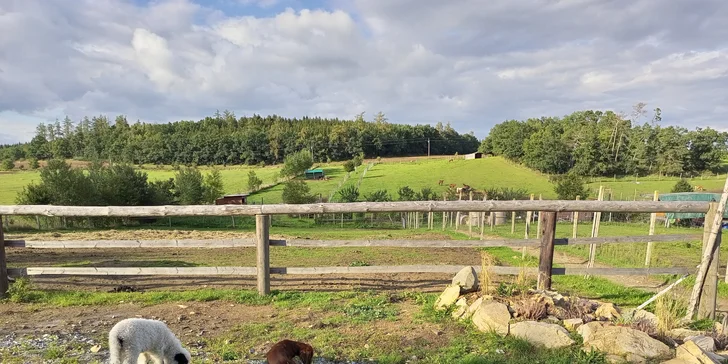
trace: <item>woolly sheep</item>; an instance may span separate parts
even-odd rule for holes
[[[191,359],[190,353],[185,349],[177,338],[163,322],[155,320],[136,318],[121,320],[113,327],[109,333],[110,364],[137,364],[140,354],[144,353],[145,360],[151,358],[155,364],[189,364]]]

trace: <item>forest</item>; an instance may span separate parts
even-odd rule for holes
[[[643,104],[638,104],[630,117],[609,111],[578,111],[564,117],[534,118],[523,121],[511,120],[498,124],[492,128],[488,137],[483,140],[480,147],[482,152],[501,156],[547,174],[560,174],[571,173],[582,176],[602,176],[649,175],[656,174],[677,176],[722,172],[728,141],[728,134],[708,128],[691,130],[681,127],[659,125],[661,118],[661,109],[655,109],[651,120],[639,124],[639,120],[647,116]]]
[[[315,162],[342,161],[361,154],[369,158],[420,155],[427,155],[429,139],[432,156],[471,153],[477,150],[480,142],[472,133],[460,134],[448,124],[439,123],[434,127],[427,125],[410,125],[390,123],[382,112],[376,114],[372,121],[366,121],[362,112],[353,120],[314,118],[289,119],[274,115],[265,117],[256,115],[238,118],[232,112],[224,111],[198,121],[180,121],[161,124],[140,122],[130,123],[125,116],[118,116],[112,123],[106,116],[86,117],[76,124],[68,118],[51,124],[39,124],[32,142],[0,147],[0,159],[13,161],[25,158],[39,160],[70,158],[86,160],[105,160],[115,163],[152,164],[213,165],[280,163],[287,154],[301,150],[311,150]]]

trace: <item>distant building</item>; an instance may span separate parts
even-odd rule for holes
[[[477,152],[473,153],[464,155],[464,159],[468,160],[471,159],[479,159],[483,158],[483,153],[481,152]]]
[[[233,194],[229,195],[226,195],[220,198],[216,199],[215,204],[218,205],[243,205],[247,204],[247,198],[250,194]]]
[[[313,169],[309,170],[305,170],[305,178],[308,179],[324,179],[325,175],[323,169]]]

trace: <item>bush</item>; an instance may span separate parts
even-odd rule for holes
[[[15,168],[15,166],[14,162],[10,159],[6,159],[5,161],[4,159],[0,165],[0,166],[2,169],[3,170],[11,170]]]
[[[554,190],[560,200],[575,200],[578,195],[581,199],[585,199],[589,196],[589,191],[584,184],[583,179],[575,174],[567,174],[565,175],[557,176],[552,178],[552,182],[554,183]]]
[[[345,172],[351,172],[355,170],[355,166],[353,162],[351,161],[346,161],[343,165]]]
[[[249,190],[254,192],[261,188],[262,183],[263,183],[261,179],[257,177],[257,174],[252,169],[248,174],[248,180],[247,185]]]
[[[199,170],[189,167],[185,167],[178,171],[175,177],[175,191],[178,202],[183,205],[195,205],[201,203],[205,196],[205,190],[203,185],[204,179]]]
[[[340,189],[338,193],[340,197],[341,202],[355,202],[358,200],[359,196],[359,191],[357,187],[353,185],[349,185]]]
[[[407,186],[403,186],[405,187],[401,187],[398,191],[399,201],[414,201],[416,197],[416,194],[414,190]]]
[[[282,195],[283,202],[287,204],[301,204],[312,203],[315,201],[315,197],[310,194],[310,188],[304,181],[296,180],[292,180],[284,184]]]
[[[29,167],[34,170],[40,168],[40,166],[39,162],[36,158],[33,158],[29,159]]]
[[[507,201],[514,200],[526,200],[530,197],[528,192],[526,189],[504,188],[489,188],[484,191],[486,194],[488,199],[491,200]]]
[[[686,180],[682,179],[676,183],[673,187],[671,191],[673,193],[689,192],[693,192],[694,190],[693,186]]]
[[[292,178],[299,175],[303,174],[305,171],[313,166],[313,157],[310,151],[306,150],[304,150],[291,154],[285,157],[284,162],[284,166],[280,173],[282,177],[287,178]]]
[[[391,198],[388,193],[386,189],[382,189],[384,190],[379,190],[375,191],[370,194],[366,195],[364,195],[364,200],[370,202],[387,202],[391,201]]]
[[[436,195],[432,189],[428,187],[424,187],[426,188],[422,188],[420,192],[416,194],[415,198],[419,201],[428,201],[435,200]]]
[[[210,203],[214,203],[217,198],[221,197],[224,193],[224,186],[222,180],[221,174],[219,169],[215,168],[209,174],[205,176],[203,184],[203,202]]]
[[[364,157],[364,155],[363,154],[359,154],[352,159],[352,163],[353,162],[355,167],[362,165]]]

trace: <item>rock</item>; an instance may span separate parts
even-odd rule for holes
[[[723,361],[714,359],[716,356],[712,357],[705,351],[693,341],[686,341],[683,345],[679,346],[676,351],[676,359],[684,360],[683,362],[694,364],[717,364]]]
[[[492,297],[488,296],[484,296],[477,299],[467,308],[466,313],[460,318],[462,319],[466,319],[471,318],[484,301],[491,301]]]
[[[101,346],[97,345],[90,347],[90,351],[93,353],[97,353],[101,350]]]
[[[562,321],[556,317],[552,315],[550,315],[541,321],[550,324],[555,324],[557,325]]]
[[[699,336],[703,335],[703,333],[699,331],[692,330],[683,328],[679,328],[671,330],[666,335],[676,340],[683,341],[688,337],[695,336]]]
[[[577,333],[582,336],[584,342],[588,341],[594,333],[605,326],[604,322],[593,321],[588,323],[577,328]]]
[[[583,320],[579,318],[575,318],[573,319],[568,319],[563,321],[563,324],[566,329],[570,331],[575,331],[581,326],[584,324]]]
[[[485,332],[494,331],[501,335],[507,335],[509,332],[509,323],[511,316],[506,305],[493,301],[483,301],[474,314],[472,320],[476,327],[481,331]]]
[[[650,312],[643,310],[637,310],[635,311],[631,311],[625,312],[626,317],[627,316],[632,315],[632,320],[637,321],[643,320],[648,321],[657,328],[658,323],[658,319],[657,316]]]
[[[626,327],[616,326],[608,326],[599,328],[584,339],[584,349],[589,350],[594,349],[605,353],[609,355],[619,356],[633,362],[644,362],[647,360],[665,360],[671,358],[672,354],[670,348],[663,343],[652,338],[644,332]],[[591,323],[580,327],[582,328],[588,327]]]
[[[604,303],[598,307],[595,313],[595,317],[603,319],[610,320],[616,319],[621,317],[619,311],[614,304],[610,303]]]
[[[457,301],[459,297],[460,293],[460,286],[456,285],[449,285],[439,297],[435,303],[435,308],[438,310],[442,310],[446,309]]]
[[[574,344],[574,340],[571,339],[567,330],[558,325],[540,322],[530,321],[523,321],[511,325],[510,330],[510,335],[521,338],[533,344],[540,345],[550,349],[567,347]]]
[[[700,335],[698,336],[690,336],[685,338],[685,342],[689,341],[693,342],[706,352],[715,352],[716,349],[715,340],[711,337]]]
[[[715,322],[714,325],[714,331],[718,334],[723,334],[724,328],[725,327],[721,324],[723,323]]]
[[[452,317],[455,319],[459,319],[463,317],[466,313],[468,309],[467,301],[465,297],[461,297],[461,298],[457,300],[455,304],[456,308],[452,313]]]
[[[478,288],[478,279],[477,274],[475,270],[471,265],[460,270],[455,276],[452,281],[452,285],[458,285],[461,289],[461,293],[467,293],[476,291]]]

